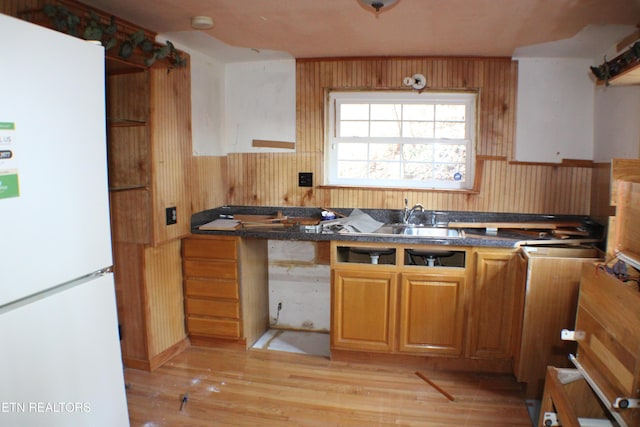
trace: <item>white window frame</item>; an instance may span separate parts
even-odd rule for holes
[[[420,93],[412,91],[330,91],[327,96],[327,113],[325,164],[326,185],[364,187],[436,189],[452,190],[463,189],[472,189],[474,184],[476,156],[476,145],[478,106],[478,93],[473,91],[425,91]],[[393,137],[375,137],[375,142],[388,143],[401,143],[449,144],[453,143],[466,145],[467,154],[464,179],[456,181],[429,180],[431,181],[376,179],[370,178],[364,179],[342,178],[338,177],[338,144],[342,141],[363,142],[364,137],[340,137],[339,129],[340,123],[337,116],[342,103],[392,103],[401,104],[420,103],[435,104],[439,103],[466,105],[465,124],[466,139],[413,138]]]

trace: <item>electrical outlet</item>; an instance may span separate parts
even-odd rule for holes
[[[313,173],[311,172],[299,172],[299,181],[298,183],[299,187],[312,187],[313,185]]]
[[[177,209],[175,206],[173,207],[166,208],[166,225],[170,225],[178,223],[177,222]]]

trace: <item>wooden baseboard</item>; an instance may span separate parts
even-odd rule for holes
[[[478,372],[500,374],[513,374],[513,362],[509,359],[473,359],[449,357],[415,355],[401,354],[396,353],[392,354],[350,351],[331,349],[331,361],[369,363],[387,365],[399,365],[416,369],[428,369],[467,372]]]
[[[148,360],[128,357],[123,358],[123,363],[126,368],[137,369],[141,370],[152,371],[158,368],[171,359],[182,352],[190,346],[189,338],[185,338],[162,352],[152,357]]]
[[[148,360],[134,358],[128,357],[123,357],[123,364],[125,368],[134,369],[140,370],[151,371],[150,364]]]
[[[189,338],[191,342],[191,345],[195,346],[208,347],[223,348],[241,350],[246,350],[247,347],[246,340],[242,339],[227,339],[208,337],[199,336],[191,335]]]

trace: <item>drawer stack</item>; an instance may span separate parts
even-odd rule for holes
[[[186,323],[188,333],[192,341],[200,337],[205,337],[229,339],[240,339],[242,335],[242,325],[240,313],[240,290],[238,278],[238,257],[237,238],[219,236],[215,239],[193,238],[184,239],[182,248]]]

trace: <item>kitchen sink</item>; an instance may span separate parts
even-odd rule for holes
[[[448,239],[465,238],[464,230],[456,228],[440,227],[406,224],[393,223],[395,224],[385,224],[376,230],[371,234],[378,235],[382,235],[423,238]]]

